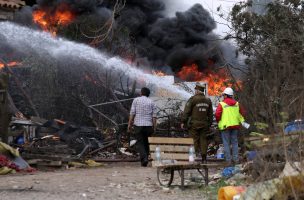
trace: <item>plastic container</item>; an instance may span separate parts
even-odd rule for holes
[[[241,123],[244,128],[249,129],[250,126],[251,125],[245,122],[243,122]]]
[[[191,145],[189,149],[189,162],[194,162],[195,160],[195,151],[193,146]]]
[[[157,163],[161,163],[161,153],[160,148],[158,145],[155,150],[155,160]]]
[[[246,188],[242,186],[236,186],[238,187],[232,186],[227,186],[225,187],[221,187],[218,192],[218,200],[233,200],[234,196],[238,195],[239,194],[240,194],[246,190]]]
[[[222,176],[228,178],[232,176],[237,173],[239,173],[240,170],[239,167],[235,166],[237,167],[228,167],[224,168],[221,174]]]
[[[217,150],[216,157],[218,159],[224,159],[224,147],[221,143],[221,145],[219,145],[219,149]]]

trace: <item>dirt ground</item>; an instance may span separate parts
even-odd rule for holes
[[[39,171],[31,174],[19,174],[0,176],[0,200],[76,200],[93,199],[113,199],[117,200],[122,199],[143,199],[160,200],[181,199],[185,200],[190,199],[208,199],[206,192],[202,189],[203,184],[196,182],[186,181],[186,187],[183,191],[179,186],[180,180],[176,171],[175,174],[175,179],[171,188],[164,188],[158,185],[156,175],[156,169],[151,167],[140,167],[140,163],[112,163],[98,168],[82,169],[75,169],[59,170],[44,172]],[[184,175],[189,176],[191,172],[195,175],[196,171],[186,171]]]

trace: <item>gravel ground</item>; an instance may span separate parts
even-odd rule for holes
[[[200,183],[186,181],[187,187],[182,191],[179,186],[180,180],[176,171],[175,175],[176,178],[173,183],[173,187],[167,188],[159,187],[156,176],[156,169],[151,167],[140,167],[140,163],[112,163],[99,168],[81,169],[72,169],[47,172],[38,172],[31,174],[19,174],[0,176],[0,200],[68,200],[101,199],[113,199],[117,200],[122,199],[143,199],[160,200],[181,199],[185,200],[190,199],[208,199],[207,195],[201,188]],[[185,175],[189,176],[190,171],[186,171]]]

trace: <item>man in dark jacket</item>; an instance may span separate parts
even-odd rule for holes
[[[213,112],[211,100],[205,96],[204,92],[206,87],[197,82],[195,89],[195,95],[190,98],[187,103],[185,107],[182,119],[181,129],[185,127],[183,126],[187,123],[190,135],[193,137],[195,151],[198,156],[201,152],[202,162],[206,162],[207,150],[207,134],[210,130],[210,126],[212,125],[213,117]]]
[[[228,164],[232,164],[231,163],[232,160],[235,164],[239,162],[238,155],[238,133],[242,122],[244,122],[244,110],[242,109],[237,101],[233,99],[233,91],[232,89],[228,87],[223,91],[224,101],[220,102],[216,110],[215,116],[218,123],[219,130],[221,131],[222,140],[224,147],[225,158]],[[232,158],[231,160],[230,146],[232,146]]]

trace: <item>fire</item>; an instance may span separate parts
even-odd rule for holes
[[[49,32],[54,36],[56,36],[59,27],[61,26],[65,26],[69,24],[74,20],[75,16],[67,4],[63,3],[59,4],[55,9],[48,8],[42,9],[40,9],[33,11],[33,21],[37,24],[45,31]]]
[[[22,64],[19,62],[14,61],[12,62],[7,63],[8,68],[9,67],[12,67],[17,66]],[[4,64],[0,62],[0,69],[4,68],[5,64]]]
[[[193,64],[189,66],[183,66],[181,70],[177,74],[177,76],[183,80],[188,81],[201,81],[201,80],[203,77],[204,76],[203,73],[198,70],[198,66],[195,64]]]
[[[204,72],[199,71],[198,66],[197,64],[193,64],[188,66],[183,66],[181,70],[177,73],[177,76],[183,80],[188,81],[196,81],[207,82],[208,84],[208,94],[211,96],[216,96],[220,95],[223,90],[227,87],[231,87],[233,84],[230,77],[228,75],[224,69],[220,69],[220,70],[216,72],[209,69],[204,70]]]
[[[151,74],[158,76],[166,76],[166,74],[165,73],[161,71],[156,70],[151,72],[153,73]]]

